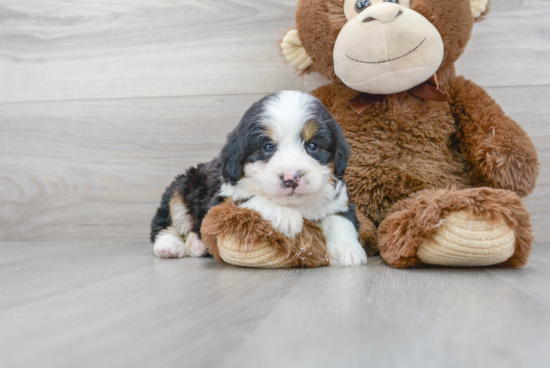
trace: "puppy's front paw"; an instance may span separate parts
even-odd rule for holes
[[[365,265],[367,262],[367,256],[365,251],[358,242],[345,242],[339,243],[328,244],[328,248],[330,256],[330,265],[333,266],[344,266],[344,267]]]
[[[180,258],[185,256],[185,246],[183,240],[178,236],[168,233],[162,233],[157,236],[154,245],[154,252],[158,257],[163,258]]]
[[[292,238],[302,231],[303,223],[303,219],[300,213],[293,209],[289,209],[280,214],[270,219],[273,225],[276,230],[284,235]]]
[[[263,218],[271,222],[276,231],[288,237],[294,237],[302,231],[303,223],[303,219],[301,213],[297,210],[289,207],[277,205],[271,201],[260,196],[256,196],[240,205],[242,207],[254,210],[260,213]]]

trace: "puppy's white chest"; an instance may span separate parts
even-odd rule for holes
[[[311,221],[316,222],[322,220],[327,217],[336,214],[336,213],[347,212],[349,199],[344,185],[343,185],[333,190],[329,188],[322,194],[302,203],[296,207],[303,217]]]

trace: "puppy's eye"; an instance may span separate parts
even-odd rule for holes
[[[369,6],[371,5],[370,1],[368,0],[358,0],[355,6],[356,11],[359,13],[361,12]]]
[[[318,146],[316,143],[311,142],[307,144],[307,147],[306,145],[308,151],[313,151],[311,152],[317,151],[319,147]]]
[[[273,144],[269,143],[270,144],[266,144],[263,148],[264,151],[268,153],[274,152],[276,148],[277,147]]]
[[[399,0],[384,0],[384,2],[388,2],[392,3],[399,4]]]

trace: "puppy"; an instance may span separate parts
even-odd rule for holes
[[[301,232],[304,217],[321,226],[326,236],[331,265],[346,266],[358,266],[367,263],[367,256],[358,240],[358,222],[343,179],[350,150],[340,127],[319,100],[308,94],[294,91],[283,91],[266,97],[255,103],[244,115],[237,127],[230,133],[220,155],[210,162],[201,164],[176,178],[166,190],[151,225],[151,238],[156,256],[165,258],[190,256],[195,257],[205,256],[207,252],[200,238],[200,228],[202,220],[211,207],[230,197],[239,205],[256,211],[272,223],[275,229],[286,236],[292,237]]]

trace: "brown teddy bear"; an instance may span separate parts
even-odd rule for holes
[[[361,236],[369,254],[379,251],[384,260],[395,267],[410,267],[420,263],[454,266],[473,266],[496,265],[518,267],[526,264],[533,239],[528,211],[520,199],[533,191],[538,173],[538,158],[531,140],[520,126],[507,116],[483,88],[456,74],[454,64],[467,45],[474,23],[488,13],[488,0],[299,0],[296,15],[296,30],[291,30],[284,38],[282,48],[287,60],[302,73],[318,72],[332,80],[331,84],[319,88],[313,92],[327,107],[341,125],[353,149],[346,175],[347,184],[361,223]]]

